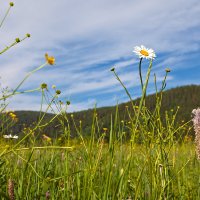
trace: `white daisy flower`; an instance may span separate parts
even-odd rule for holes
[[[12,136],[11,134],[7,135],[3,135],[3,137],[6,139],[18,139],[18,136],[16,135]]]
[[[18,139],[18,137],[19,136],[15,135],[11,138],[16,139]]]
[[[12,137],[11,134],[9,135],[3,135],[4,138],[8,139]]]
[[[133,52],[137,55],[139,56],[139,58],[153,59],[157,56],[156,55],[153,49],[149,49],[142,45],[140,47],[138,46],[135,47]]]

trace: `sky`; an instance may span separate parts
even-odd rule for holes
[[[59,98],[64,102],[70,99],[71,105],[67,108],[70,112],[93,108],[96,103],[97,107],[109,106],[128,101],[128,97],[110,69],[115,66],[116,72],[128,89],[134,99],[141,96],[141,89],[138,68],[139,59],[133,52],[135,46],[143,45],[154,50],[157,56],[153,64],[148,90],[149,94],[155,92],[154,81],[154,73],[156,74],[158,87],[161,87],[166,68],[172,69],[168,76],[166,89],[192,84],[200,84],[200,0],[91,0],[17,0],[13,1],[14,5],[0,30],[0,48],[2,49],[13,42],[17,37],[23,38],[27,32],[32,36],[0,56],[0,78],[1,87],[8,87],[13,90],[28,73],[45,62],[44,55],[48,53],[56,58],[56,64],[52,66],[47,66],[34,74],[21,86],[20,91],[38,88],[42,82],[47,83],[50,91],[53,84],[62,91]],[[40,110],[41,92],[28,93],[30,94],[17,95],[9,100],[9,108],[16,110]],[[9,0],[0,0],[0,19],[2,19],[9,5]],[[149,64],[149,60],[143,60],[142,71],[144,79]]]

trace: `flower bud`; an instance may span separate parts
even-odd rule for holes
[[[42,83],[41,85],[41,89],[47,89],[47,84],[46,83]]]
[[[168,73],[172,71],[168,68],[167,68],[164,70]]]
[[[17,38],[14,40],[18,43],[21,41],[19,40],[21,39]]]
[[[58,95],[62,93],[61,92],[60,90],[56,90],[56,94]]]
[[[109,70],[111,71],[115,71],[115,68],[114,67]]]

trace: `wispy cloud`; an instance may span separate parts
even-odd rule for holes
[[[123,81],[132,92],[135,87],[132,93],[134,97],[140,94],[139,78],[137,70],[138,66],[138,59],[132,52],[134,46],[143,44],[156,50],[157,56],[155,61],[152,76],[155,71],[158,77],[158,81],[161,82],[164,75],[164,69],[169,66],[172,70],[169,81],[169,87],[184,84],[199,83],[197,78],[193,77],[200,74],[197,68],[200,64],[198,57],[200,56],[200,41],[199,37],[200,29],[200,4],[199,0],[175,0],[130,1],[110,0],[93,0],[81,1],[63,0],[53,1],[50,3],[46,0],[35,1],[23,0],[18,1],[14,0],[15,4],[0,33],[0,47],[2,48],[9,44],[17,37],[23,37],[27,32],[31,33],[32,37],[12,49],[8,52],[1,56],[1,72],[2,82],[12,88],[14,88],[26,74],[34,68],[44,63],[44,55],[46,52],[56,57],[56,66],[51,67],[47,67],[33,75],[26,83],[22,89],[34,88],[38,87],[43,81],[50,85],[54,84],[63,91],[61,98],[70,98],[72,102],[71,111],[75,110],[86,109],[92,106],[94,98],[99,106],[111,105],[115,98],[119,97],[120,101],[128,100],[122,93],[121,87],[109,69],[115,65],[116,69]],[[11,105],[16,109],[39,109],[39,103],[37,95],[28,95],[20,100],[20,96],[15,98],[15,102]],[[9,2],[0,0],[1,10],[0,14],[1,18]],[[144,74],[148,63],[146,61],[143,70]],[[180,75],[185,76],[183,81]],[[186,74],[191,74],[187,78]],[[190,69],[190,73],[186,71]]]

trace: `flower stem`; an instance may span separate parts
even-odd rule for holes
[[[135,107],[133,103],[133,100],[125,85],[123,83],[115,71],[113,71],[114,74],[116,78],[120,83],[124,89],[130,100],[133,108],[135,114]]]
[[[8,15],[11,8],[11,5],[7,10],[7,11],[0,24],[0,28],[1,28],[5,20]]]
[[[16,94],[24,93],[28,92],[32,92],[31,91],[17,92],[17,91],[29,76],[30,76],[37,71],[41,69],[47,65],[47,62],[45,63],[32,71],[28,73],[25,77],[20,83],[14,90],[12,93],[7,95],[0,98],[0,100],[3,100],[15,95]],[[33,91],[37,90],[39,89],[36,89]]]
[[[142,59],[141,57],[139,64],[139,73],[141,84],[142,92],[143,90],[143,84],[142,75],[141,66],[143,57]]]
[[[143,103],[145,99],[146,93],[147,88],[149,79],[152,66],[152,59],[150,62],[146,76],[146,80],[144,86],[143,85],[142,95],[139,106],[138,111],[136,118],[135,127],[134,133],[136,132],[139,120],[139,118],[143,104]]]
[[[47,62],[45,63],[32,71],[28,73],[25,77],[20,83],[17,87],[13,92],[14,95],[15,93],[21,86],[29,76],[30,76],[37,71],[41,69],[47,65]]]

